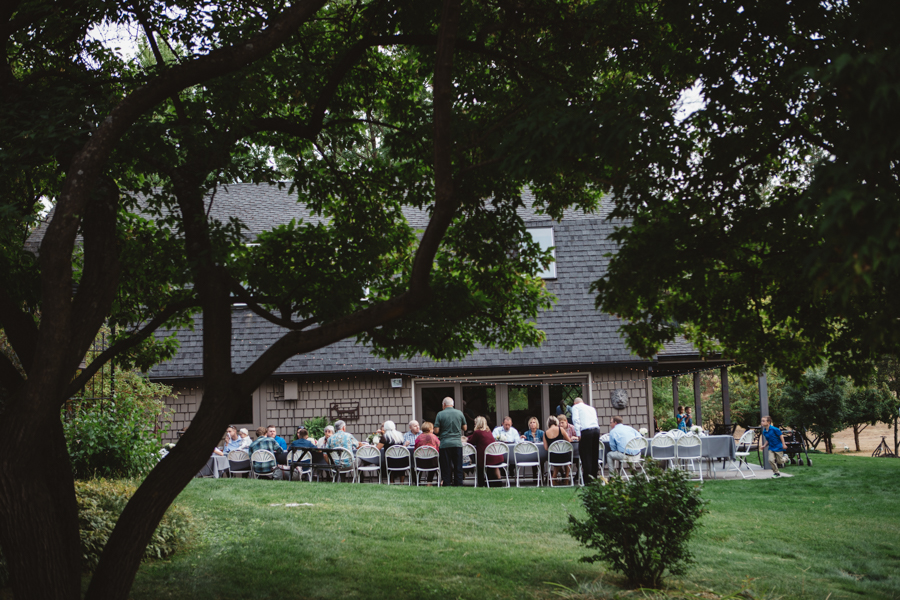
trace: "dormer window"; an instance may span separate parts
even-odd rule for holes
[[[550,250],[554,260],[547,268],[537,274],[544,279],[555,279],[557,276],[556,271],[554,233],[552,227],[530,227],[526,229],[527,233],[531,235],[533,241],[539,244],[542,251]]]

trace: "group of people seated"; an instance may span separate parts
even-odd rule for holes
[[[215,448],[214,454],[226,456],[234,450],[243,450],[250,456],[258,450],[266,450],[272,453],[274,461],[255,461],[251,467],[258,474],[271,473],[279,465],[287,466],[291,451],[303,449],[346,449],[354,458],[359,447],[369,444],[381,450],[397,445],[409,448],[411,454],[421,446],[429,446],[439,451],[442,442],[434,432],[434,424],[425,420],[421,425],[415,420],[410,421],[406,433],[400,433],[393,421],[387,420],[363,443],[347,431],[345,421],[339,421],[325,428],[323,436],[317,440],[303,427],[298,427],[293,440],[289,443],[279,435],[275,426],[261,427],[256,430],[256,440],[251,440],[248,431],[230,426],[226,431],[224,448]],[[467,436],[463,434],[461,442],[473,445],[476,452],[476,469],[479,485],[486,485],[484,467],[499,463],[499,457],[489,457],[485,466],[485,451],[490,444],[497,442],[516,444],[525,441],[541,445],[547,450],[556,440],[579,441],[575,429],[565,413],[549,417],[543,431],[537,418],[533,417],[528,420],[528,430],[521,434],[513,427],[511,418],[507,417],[491,431],[485,416],[475,417],[474,430]],[[633,428],[622,424],[621,418],[614,417],[610,423],[610,452],[607,459],[622,459],[628,439],[642,435]],[[570,467],[554,468],[551,477],[570,477]],[[500,479],[500,469],[488,469],[489,479]],[[232,466],[236,471],[251,468],[248,460],[248,465],[237,464]],[[333,460],[328,453],[315,459],[328,461]],[[427,484],[432,485],[435,472],[429,472]],[[381,461],[382,475],[387,475],[385,461]],[[348,468],[350,459],[344,458],[345,462]]]

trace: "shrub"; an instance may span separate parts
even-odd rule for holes
[[[75,477],[81,479],[97,477],[116,478],[138,477],[145,474],[157,463],[167,422],[160,427],[160,418],[166,415],[164,403],[159,398],[171,392],[169,387],[148,382],[137,373],[121,371],[117,373],[115,398],[100,402],[93,399],[73,399],[66,408],[63,418],[68,449]]]
[[[676,469],[661,470],[651,459],[646,464],[649,481],[639,475],[627,481],[615,475],[605,486],[599,478],[581,490],[581,498],[588,515],[584,522],[569,514],[568,532],[589,549],[596,551],[595,555],[583,557],[584,562],[603,561],[609,563],[614,570],[623,573],[631,585],[657,586],[666,569],[672,575],[682,575],[693,561],[687,543],[700,517],[705,511],[699,487],[689,483],[685,473]]]
[[[308,419],[304,424],[310,436],[317,439],[323,437],[325,427],[334,423],[324,416]]]
[[[79,523],[84,570],[92,570],[96,568],[101,553],[123,509],[136,490],[135,486],[129,482],[118,480],[101,480],[77,481],[75,485],[79,512]],[[185,508],[172,504],[165,514],[146,549],[144,558],[164,558],[173,554],[188,541],[193,527],[191,513]]]

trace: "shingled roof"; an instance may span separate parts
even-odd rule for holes
[[[631,363],[640,360],[630,353],[617,330],[621,323],[620,319],[596,310],[590,284],[605,273],[608,261],[604,255],[616,250],[616,244],[607,238],[615,225],[605,219],[612,208],[604,204],[597,213],[589,214],[569,209],[559,223],[530,209],[519,211],[527,226],[553,226],[556,249],[556,280],[547,280],[547,287],[558,299],[553,308],[540,314],[536,323],[548,336],[541,347],[527,347],[510,353],[496,349],[481,349],[460,361],[437,361],[421,356],[408,360],[389,361],[372,356],[367,347],[346,340],[310,354],[292,357],[275,372],[279,376],[343,372],[363,372],[371,369],[402,373],[423,374],[507,369],[519,371],[530,369],[578,369],[593,365]],[[318,219],[284,189],[262,185],[239,184],[221,187],[213,198],[210,214],[220,220],[235,215],[247,225],[251,237],[278,224],[287,222],[294,218],[310,222]],[[248,309],[236,307],[234,311],[232,357],[234,367],[239,373],[286,331],[256,315]],[[182,331],[177,335],[182,345],[177,356],[153,369],[150,376],[156,379],[193,379],[202,376],[202,316],[197,316],[194,331]],[[425,228],[429,219],[424,211],[412,209],[404,212],[412,226]],[[682,355],[697,354],[690,344],[681,340],[667,346],[666,353]]]

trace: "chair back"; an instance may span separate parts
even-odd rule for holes
[[[656,459],[658,458],[667,459],[675,457],[675,440],[672,436],[666,435],[653,437],[650,446],[650,452],[652,457]]]
[[[276,459],[273,453],[267,450],[260,449],[253,452],[252,456],[250,458],[253,469],[257,474],[269,474],[274,472],[276,468]],[[264,466],[259,463],[271,463],[271,465]]]
[[[227,459],[229,463],[229,469],[230,473],[248,473],[251,468],[250,456],[245,451],[239,450],[233,450],[228,454]]]
[[[387,449],[385,453],[386,465],[388,470],[409,470],[411,463],[409,449],[400,445],[393,445]]]
[[[379,449],[374,446],[369,445],[358,448],[356,455],[360,462],[363,462],[369,465],[380,466],[381,462],[381,453]]]
[[[711,434],[714,435],[726,435],[733,436],[736,430],[737,424],[731,423],[733,424],[717,424],[715,425]]]
[[[684,435],[676,441],[676,458],[699,458],[702,454],[702,441],[697,435]]]
[[[476,462],[477,455],[477,451],[475,447],[471,444],[466,443],[463,447],[463,462],[464,466],[475,466]]]
[[[341,448],[338,450],[333,450],[331,454],[333,462],[338,468],[338,472],[343,472],[352,471],[353,467],[353,454],[345,448]],[[379,453],[379,461],[380,459],[380,451]]]
[[[295,464],[308,464],[312,462],[311,453],[306,451],[304,457],[304,451],[300,449],[294,449],[289,451],[287,457],[287,461],[289,465]]]
[[[749,452],[753,443],[755,434],[755,430],[748,430],[743,433],[738,442],[736,452]]]
[[[487,457],[501,457],[502,459],[500,465],[492,464],[489,466],[498,466],[507,464],[509,459],[509,448],[505,442],[495,442],[488,445],[485,450],[485,458],[486,464],[489,464]]]
[[[608,433],[607,433],[600,436],[600,441],[601,443],[606,442],[608,442],[610,438],[610,434]]]
[[[415,466],[416,470],[424,470],[422,471],[436,470],[439,468],[439,464],[438,460],[439,454],[437,450],[431,446],[423,445],[416,449],[413,454],[415,461]]]
[[[540,460],[538,447],[534,442],[524,441],[517,444],[514,448],[514,456],[515,454],[517,464],[539,464]]]
[[[626,444],[625,448],[626,452],[631,451],[641,451],[646,450],[647,446],[647,440],[642,437],[636,437],[629,440]]]
[[[573,464],[574,448],[570,442],[563,440],[557,440],[550,445],[548,451],[548,464],[555,466]]]
[[[677,440],[688,434],[684,433],[686,432],[676,429],[669,432],[671,436]]]

